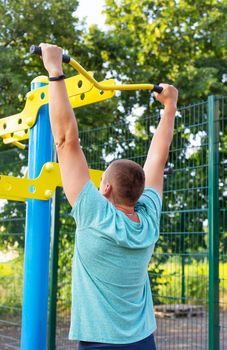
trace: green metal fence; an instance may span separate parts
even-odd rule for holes
[[[223,350],[227,348],[227,244],[226,201],[227,193],[224,174],[226,145],[225,135],[227,97],[215,98],[210,96],[208,101],[201,102],[179,109],[176,121],[175,134],[167,166],[171,169],[165,177],[165,186],[163,200],[163,209],[160,228],[160,239],[157,245],[149,267],[149,272],[158,323],[158,329],[156,333],[157,350],[178,349],[204,349]],[[24,205],[11,202],[3,207],[0,217],[1,222],[0,233],[1,240],[20,242],[15,250],[20,252],[19,257],[6,263],[0,263],[0,285],[1,295],[10,295],[9,298],[1,299],[0,330],[0,349],[19,349],[21,287],[22,273],[22,260],[24,213]],[[80,136],[82,145],[91,168],[104,169],[111,160],[118,158],[129,158],[143,165],[150,140],[150,136],[159,120],[159,113],[148,117],[129,118],[124,122],[106,127],[83,131]],[[75,349],[75,342],[68,341],[71,295],[71,263],[73,251],[75,224],[69,214],[70,209],[61,191],[60,198],[60,210],[59,233],[59,245],[56,325],[56,343],[54,337],[54,324],[55,308],[52,309],[49,327],[52,335],[49,340],[49,349],[55,349],[68,350]],[[1,156],[0,164],[9,172],[10,164],[6,164]],[[25,163],[26,157],[17,163],[18,170]],[[17,268],[6,274],[9,264]],[[16,153],[16,157],[24,152],[11,150]],[[11,159],[10,153],[4,153],[6,158]],[[16,233],[20,239],[14,238]],[[50,305],[54,304],[50,297]],[[0,173],[4,173],[2,167]]]
[[[15,202],[9,202],[0,200],[0,350],[19,349],[19,345],[21,321],[21,307],[22,295],[23,273],[23,255],[25,224],[25,203]],[[27,164],[27,152],[16,149],[9,149],[0,153],[0,174],[7,175],[21,176],[23,173]]]
[[[220,349],[223,350],[227,348],[227,304],[227,174],[227,107],[227,98],[221,97],[217,99],[218,105],[218,114],[217,118],[220,131],[219,152],[219,178],[218,182],[219,194],[219,208],[220,212],[216,214],[219,218],[219,229],[220,227],[219,236],[220,240],[219,245],[219,260],[220,264],[219,275],[219,281],[220,285],[219,290],[219,302],[220,312],[219,316],[220,338]]]

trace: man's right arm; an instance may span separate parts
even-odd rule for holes
[[[169,153],[169,149],[173,138],[174,126],[178,94],[177,88],[167,84],[160,84],[163,88],[163,93],[155,95],[157,100],[164,105],[164,111],[158,126],[153,137],[148,153],[144,166],[145,178],[145,187],[151,187],[158,191],[162,198],[163,186],[163,182],[164,170],[166,162],[168,158]]]
[[[51,81],[49,84],[49,107],[51,128],[56,146],[64,191],[69,202],[73,206],[75,201],[86,184],[90,179],[88,167],[85,157],[80,145],[77,121],[70,103],[69,100],[64,80],[59,81]],[[56,77],[63,74],[62,65],[62,49],[56,46],[47,44],[41,44],[43,61],[46,69],[51,77]]]

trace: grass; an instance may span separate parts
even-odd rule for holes
[[[0,263],[0,313],[3,314],[7,313],[8,314],[12,313],[15,314],[15,308],[21,308],[22,297],[23,275],[23,256],[21,251],[17,258],[16,258],[4,263]]]

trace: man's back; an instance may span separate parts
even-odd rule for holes
[[[153,306],[147,269],[155,244],[158,238],[158,230],[161,207],[161,199],[157,192],[149,188],[145,190],[135,207],[140,223],[133,222],[121,211],[116,209],[110,202],[97,191],[90,180],[80,194],[72,210],[72,214],[77,223],[76,239],[73,268],[73,289],[72,318],[70,334],[70,339],[80,339],[86,341],[92,341],[121,344],[138,341],[150,335],[156,328],[153,310]]]

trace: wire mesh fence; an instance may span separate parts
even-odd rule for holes
[[[207,229],[208,201],[207,200],[208,186],[207,165],[208,149],[207,130],[208,126],[207,111],[207,105],[205,101],[179,110],[176,122],[176,131],[168,161],[173,168],[173,174],[166,178],[163,205],[163,210],[161,220],[161,235],[155,251],[154,257],[151,267],[151,275],[158,282],[154,297],[157,316],[160,317],[158,330],[156,336],[158,348],[163,349],[197,349],[207,349],[207,339],[208,329],[207,314],[208,292],[208,262]],[[152,272],[155,265],[157,273]]]
[[[208,173],[209,149],[208,130],[209,126],[207,102],[201,102],[179,109],[177,113],[174,138],[167,166],[168,170],[165,176],[165,185],[163,199],[163,208],[160,226],[160,238],[149,266],[149,273],[158,324],[156,335],[156,342],[158,350],[187,349],[207,349],[209,341],[208,311],[209,295],[209,242],[208,209],[209,205],[208,186]],[[3,202],[0,215],[0,226],[1,247],[7,247],[9,241],[16,255],[6,261],[0,261],[0,311],[0,349],[19,349],[21,297],[23,270],[24,221],[25,207],[23,203]],[[112,160],[119,158],[131,159],[141,164],[144,163],[151,136],[157,126],[160,116],[159,112],[148,117],[133,117],[111,126],[82,131],[80,135],[81,143],[90,167],[96,169],[105,169]],[[56,349],[72,350],[76,348],[76,343],[68,340],[70,318],[71,290],[71,264],[73,252],[75,224],[69,214],[70,209],[62,192],[60,210],[60,230],[58,270]],[[218,98],[220,138],[219,149],[220,164],[219,169],[220,236],[219,253],[219,305],[220,350],[227,349],[227,246],[225,169],[226,135],[226,106],[227,98]],[[26,153],[15,150],[1,153],[0,164],[0,174],[23,174],[23,168],[26,164]]]

